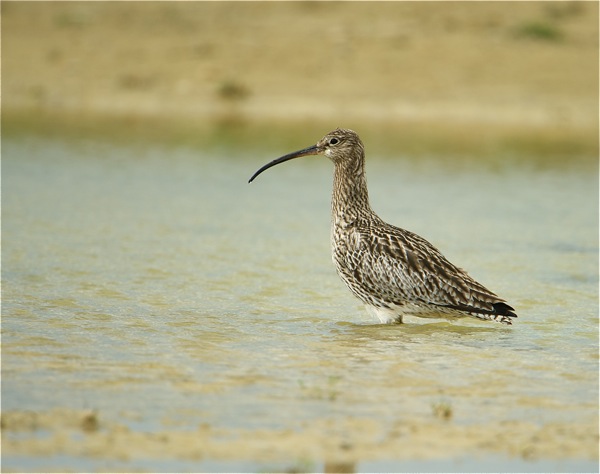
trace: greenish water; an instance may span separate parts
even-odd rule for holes
[[[435,159],[418,162],[369,156],[367,170],[373,207],[385,220],[423,235],[455,262],[514,306],[519,316],[513,327],[464,319],[455,323],[412,320],[401,326],[377,325],[337,278],[329,255],[329,199],[332,169],[325,158],[299,160],[274,168],[249,185],[248,176],[275,155],[204,154],[196,149],[131,146],[23,138],[2,140],[2,410],[48,411],[58,407],[96,411],[103,420],[122,422],[134,431],[158,432],[168,427],[183,430],[203,424],[226,430],[300,430],[314,420],[368,419],[385,428],[404,416],[416,422],[432,419],[432,406],[450,405],[454,427],[524,421],[540,426],[557,423],[598,427],[598,173],[565,165],[558,169],[522,166],[499,167],[438,165]],[[25,458],[4,450],[3,465],[16,470],[57,466],[80,470],[102,470],[102,458],[36,454]],[[135,457],[114,469],[195,469],[168,458],[156,464]],[[544,460],[539,469],[586,469],[597,465],[597,444],[590,455],[576,456],[573,465]],[[260,469],[260,459],[237,460],[228,464],[198,464],[199,469]],[[394,452],[380,459],[366,459],[359,469],[385,469]],[[447,458],[460,460],[469,449],[465,450]]]

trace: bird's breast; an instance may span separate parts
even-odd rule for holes
[[[331,232],[331,238],[332,258],[338,269],[343,268],[348,268],[352,267],[356,264],[355,259],[356,255],[361,253],[361,248],[364,243],[360,232],[354,222],[346,220],[339,220],[332,223]]]

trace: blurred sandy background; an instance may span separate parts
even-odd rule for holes
[[[598,2],[79,2],[2,2],[2,103],[5,131],[34,127],[75,132],[100,122],[105,133],[124,134],[143,128],[153,135],[184,138],[209,133],[216,126],[260,128],[264,133],[250,134],[268,141],[270,127],[284,128],[302,144],[337,126],[354,128],[376,140],[397,139],[411,151],[461,148],[492,151],[517,151],[567,155],[598,155]],[[299,124],[312,129],[311,134],[297,130]]]

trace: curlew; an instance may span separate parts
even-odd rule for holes
[[[268,168],[292,159],[312,155],[324,155],[334,163],[334,173],[331,209],[331,236],[332,258],[339,275],[353,294],[359,298],[382,323],[402,323],[405,316],[457,318],[467,316],[509,324],[517,316],[512,307],[504,300],[473,279],[462,269],[449,262],[433,245],[419,235],[384,222],[370,207],[365,174],[365,159],[364,146],[357,133],[351,130],[338,128],[324,136],[317,144],[283,156],[263,166],[250,178],[249,183]]]

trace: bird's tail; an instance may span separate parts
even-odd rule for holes
[[[466,313],[479,319],[490,321],[494,321],[509,325],[512,325],[512,318],[516,318],[518,317],[511,306],[504,302],[497,302],[491,304],[492,309],[482,309],[481,307],[477,307],[465,305],[442,305],[443,307],[448,308]]]
[[[518,317],[514,309],[509,305],[503,302],[492,303],[493,310],[485,313],[475,314],[478,318],[489,320],[492,320],[498,322],[509,325],[512,325],[512,318],[516,318]]]

